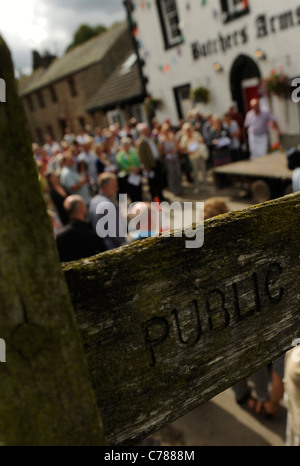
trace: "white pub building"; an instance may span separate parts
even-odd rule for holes
[[[300,0],[136,0],[124,2],[133,34],[138,46],[139,57],[144,63],[142,69],[143,74],[147,79],[147,91],[153,98],[162,100],[162,107],[155,113],[160,121],[168,117],[175,124],[182,118],[186,118],[189,111],[195,107],[195,103],[191,98],[191,91],[200,87],[209,91],[209,101],[205,104],[196,104],[201,112],[223,115],[235,101],[240,112],[245,114],[253,97],[261,97],[264,104],[270,106],[277,119],[282,132],[289,144],[300,141],[300,105],[292,100],[292,88],[287,98],[281,98],[276,95],[267,96],[261,82],[272,75],[284,75],[291,79],[300,76]]]

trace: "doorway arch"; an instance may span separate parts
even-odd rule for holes
[[[261,80],[261,72],[256,62],[250,57],[246,55],[239,55],[233,63],[230,74],[230,85],[232,97],[232,100],[237,103],[238,111],[245,115],[248,109],[248,102],[250,98],[259,97],[259,91],[260,87],[259,84]],[[246,89],[250,92],[247,95]],[[247,82],[249,83],[247,88]]]

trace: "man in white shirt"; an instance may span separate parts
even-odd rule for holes
[[[266,155],[268,153],[269,141],[269,125],[271,124],[275,130],[279,132],[279,128],[275,118],[270,111],[262,110],[260,107],[260,103],[258,99],[252,99],[250,103],[251,110],[247,113],[244,125],[248,132],[249,147],[250,153],[250,158],[252,159]]]

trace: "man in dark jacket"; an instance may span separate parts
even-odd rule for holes
[[[96,234],[90,224],[86,221],[88,209],[83,198],[77,195],[73,195],[66,198],[64,202],[64,207],[68,213],[70,222],[56,237],[56,242],[61,262],[67,262],[81,259],[93,256],[107,250],[102,239]]]
[[[164,197],[162,192],[163,186],[163,167],[162,163],[160,159],[160,154],[158,148],[155,143],[150,136],[150,130],[149,126],[145,123],[138,124],[138,129],[140,136],[136,144],[137,146],[137,151],[142,167],[143,167],[144,175],[148,180],[149,187],[153,202],[157,197],[160,201],[164,201]]]

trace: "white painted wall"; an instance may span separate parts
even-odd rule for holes
[[[227,110],[231,102],[231,98],[229,78],[231,67],[238,55],[245,54],[255,59],[255,51],[259,48],[263,50],[267,56],[267,60],[257,62],[263,76],[267,77],[272,69],[282,66],[289,77],[300,76],[300,49],[299,45],[300,29],[300,14],[296,16],[296,11],[300,6],[300,0],[249,0],[250,13],[225,25],[223,24],[219,0],[207,0],[206,5],[202,7],[202,0],[177,0],[184,41],[180,46],[165,50],[162,32],[155,0],[150,0],[143,2],[137,0],[133,16],[138,26],[138,34],[137,38],[141,44],[140,51],[141,57],[145,59],[144,73],[149,79],[148,92],[164,101],[166,107],[156,115],[161,119],[168,117],[175,123],[177,122],[177,113],[173,90],[174,87],[190,83],[193,88],[201,84],[207,86],[211,91],[213,101],[203,109],[207,111],[222,114]],[[210,39],[217,38],[219,33],[224,36],[243,29],[247,29],[248,43],[235,46],[225,53],[221,52],[195,61],[192,54],[191,44],[196,41],[203,43]],[[263,38],[257,38],[256,17],[262,14],[266,14],[269,21],[272,16],[284,13],[293,10],[295,26]],[[273,109],[286,134],[296,134],[300,132],[299,112],[296,104],[291,101],[287,106],[278,101],[273,105]],[[224,73],[216,73],[213,68],[214,62],[219,62],[224,69]],[[166,65],[170,68],[168,72],[162,72],[160,68]],[[278,20],[274,23],[278,30]],[[190,3],[190,9],[185,8]]]

